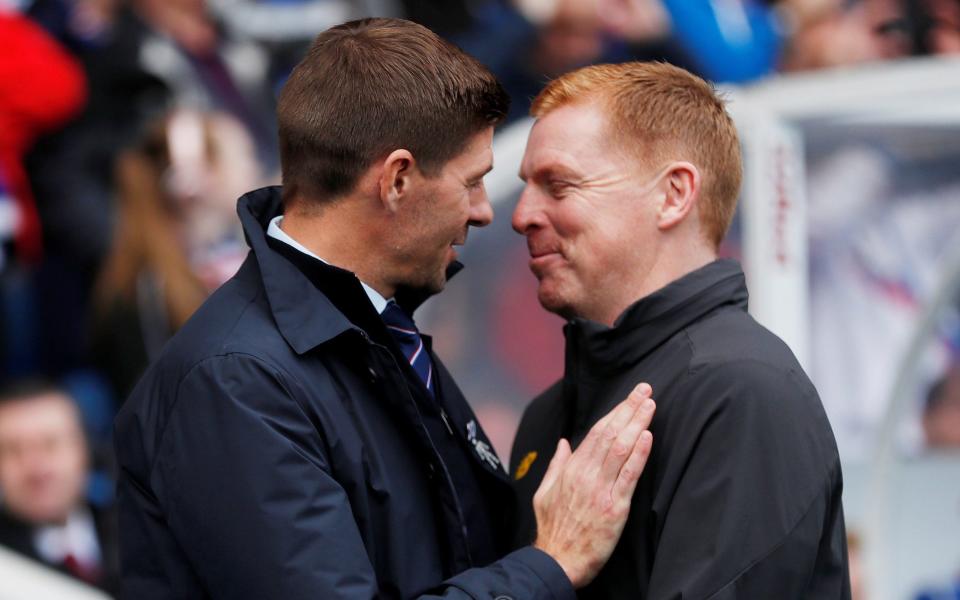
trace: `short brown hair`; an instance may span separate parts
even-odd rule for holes
[[[285,199],[298,192],[323,201],[352,191],[362,173],[376,160],[399,148],[409,149],[428,176],[436,173],[445,163],[459,154],[473,135],[503,119],[510,101],[504,89],[488,69],[425,27],[400,19],[371,18],[350,22],[331,28],[318,36],[281,91],[278,106],[279,140]]]
[[[655,169],[668,160],[688,160],[700,169],[703,177],[700,210],[701,226],[709,241],[718,247],[733,218],[742,178],[741,151],[736,129],[723,101],[710,84],[683,69],[664,63],[644,62],[589,66],[566,74],[550,83],[534,100],[530,113],[538,118],[563,105],[597,99],[606,105],[611,137],[642,157],[644,168]]]

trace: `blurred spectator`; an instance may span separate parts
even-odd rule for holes
[[[856,531],[850,530],[847,535],[847,542],[849,561],[849,570],[851,582],[851,600],[867,600],[868,597],[866,592],[865,571],[862,542],[860,537]]]
[[[24,17],[0,10],[0,197],[6,198],[0,218],[0,229],[5,244],[12,236],[17,257],[28,262],[38,262],[41,252],[40,226],[31,190],[22,163],[24,154],[30,149],[38,136],[63,123],[81,108],[85,97],[85,83],[80,65],[39,27]]]
[[[37,0],[33,2],[24,2],[28,7],[27,11],[30,17],[41,25],[75,53],[80,54],[88,49],[98,47],[109,43],[122,0]]]
[[[119,399],[124,399],[150,360],[155,357],[164,343],[190,316],[210,292],[235,273],[247,252],[235,213],[235,198],[258,184],[259,171],[252,143],[241,124],[226,114],[178,111],[154,124],[140,145],[120,155],[117,165],[119,221],[112,249],[96,285],[94,313],[94,354],[96,362],[109,379]]]
[[[256,145],[259,158],[271,168],[276,166],[276,138],[274,130],[274,103],[267,76],[267,58],[257,45],[228,37],[203,0],[132,0],[132,6],[148,30],[144,32],[140,47],[140,62],[146,70],[160,78],[173,90],[175,106],[198,109],[224,111],[244,125]]]
[[[241,124],[253,141],[259,158],[269,169],[277,163],[272,91],[267,76],[268,58],[256,44],[231,38],[200,0],[35,0],[30,8],[31,14],[46,15],[48,26],[70,40],[89,78],[90,101],[80,117],[63,130],[40,141],[27,160],[47,247],[47,258],[37,276],[34,307],[38,324],[31,336],[43,351],[38,361],[43,372],[59,374],[87,363],[91,338],[87,320],[93,283],[112,244],[117,215],[114,167],[119,152],[139,140],[150,121],[175,106],[224,111]],[[67,13],[62,19],[53,18],[57,4]]]
[[[45,383],[23,381],[0,391],[0,491],[3,495],[0,513],[0,544],[87,583],[115,592],[119,567],[116,543],[116,529],[108,514],[86,503],[84,493],[88,472],[89,454],[78,410],[72,399],[57,388]]]
[[[933,449],[945,449],[960,450],[960,362],[956,362],[947,371],[929,390],[926,400],[923,417],[923,429],[927,447]]]
[[[882,36],[885,57],[917,56],[936,54],[960,54],[960,3],[955,0],[865,0],[873,10],[877,33]]]
[[[392,0],[231,0],[209,0],[210,9],[224,25],[234,38],[255,40],[268,52],[270,65],[268,78],[274,91],[278,93],[293,67],[298,63],[317,34],[334,25],[372,14],[384,16],[395,16],[396,11],[387,9],[379,5],[393,6]]]
[[[5,12],[0,4],[0,331],[3,343],[0,349],[0,365],[6,373],[25,374],[36,368],[46,347],[36,332],[35,307],[41,297],[37,290],[37,265],[41,259],[43,248],[40,223],[32,189],[24,167],[24,155],[30,150],[38,136],[63,123],[82,107],[86,90],[81,66],[37,25],[17,14]]]
[[[267,78],[268,59],[256,45],[228,38],[200,0],[132,0],[128,7],[108,1],[115,14],[98,18],[108,32],[100,34],[98,44],[89,44],[78,51],[90,79],[91,101],[81,118],[56,137],[47,140],[31,157],[30,167],[38,197],[44,229],[59,251],[84,272],[92,276],[110,245],[113,210],[113,165],[119,151],[135,141],[148,121],[172,107],[227,111],[246,127],[257,148],[261,160],[271,167],[276,164],[272,93]],[[74,13],[94,0],[37,0],[31,10],[38,13],[48,5],[62,4]],[[79,36],[70,28],[71,40]]]
[[[776,68],[785,31],[781,18],[784,11],[777,12],[770,4],[757,0],[705,0],[693,2],[686,0],[597,0],[600,13],[608,30],[634,42],[644,42],[654,35],[669,35],[689,59],[696,71],[706,79],[719,82],[745,82],[770,74]],[[791,7],[798,2],[778,2],[779,6]]]
[[[813,148],[807,162],[807,214],[809,249],[811,360],[812,373],[835,432],[841,456],[848,461],[865,460],[872,455],[897,376],[925,306],[936,296],[952,250],[960,241],[960,187],[954,154],[947,154],[940,160],[911,159],[877,138],[862,138],[855,128],[837,131],[828,146],[812,136],[806,138]],[[909,448],[921,446],[919,419],[905,421],[902,435]],[[920,362],[937,369],[950,350],[938,342]],[[911,139],[909,130],[894,130],[902,142]],[[917,383],[916,398],[924,393]]]
[[[821,13],[820,18],[809,20],[797,29],[783,63],[784,69],[789,71],[828,68],[874,61],[933,54],[960,54],[960,3],[955,0],[857,0],[843,4],[839,3],[831,10]]]
[[[504,83],[514,102],[509,119],[526,115],[530,98],[537,93],[546,81],[572,69],[596,62],[619,62],[625,60],[665,60],[684,67],[714,82],[747,82],[774,72],[780,62],[784,45],[791,34],[839,6],[840,0],[606,0],[484,0],[470,4],[472,19],[467,25],[453,19],[440,31],[490,67]]]
[[[319,33],[334,25],[360,17],[363,13],[363,3],[352,0],[210,0],[210,7],[235,34],[265,42],[282,42],[311,40]]]
[[[604,31],[597,10],[596,0],[575,0],[517,1],[516,6],[508,0],[482,0],[473,4],[467,3],[469,20],[454,16],[444,20],[437,18],[421,20],[426,25],[439,24],[435,29],[489,67],[498,77],[512,98],[508,121],[527,116],[530,101],[548,80],[570,70],[596,62],[617,62],[631,58],[625,44]],[[428,17],[432,13],[423,9],[412,11],[413,16]],[[406,8],[415,3],[407,1]]]

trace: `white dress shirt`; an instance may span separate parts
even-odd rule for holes
[[[267,231],[267,235],[271,237],[287,244],[299,251],[326,264],[332,264],[317,255],[291,237],[284,231],[280,227],[283,217],[284,216],[280,215],[273,218],[270,222]],[[382,314],[390,300],[384,298],[381,294],[361,280],[360,282],[367,296],[374,307],[378,314]]]
[[[68,555],[72,555],[77,562],[88,568],[95,568],[100,566],[101,560],[101,552],[97,537],[96,527],[89,511],[82,509],[78,509],[71,512],[64,525],[51,525],[37,528],[34,533],[34,544],[38,554],[49,564],[59,564],[65,561]]]

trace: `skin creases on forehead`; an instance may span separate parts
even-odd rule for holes
[[[553,180],[582,187],[603,189],[643,175],[643,171],[634,157],[628,156],[620,147],[609,142],[602,105],[594,104],[572,104],[557,108],[538,120],[531,133],[519,175],[522,180],[537,183]]]

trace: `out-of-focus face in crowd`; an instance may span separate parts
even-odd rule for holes
[[[928,54],[953,54],[960,53],[960,3],[956,0],[872,0],[874,17],[879,24],[881,32],[888,31],[884,36],[883,51],[886,57],[908,56],[916,52],[911,31],[919,31],[919,43],[923,46],[922,51]]]
[[[956,0],[859,0],[849,5],[842,2],[835,2],[801,24],[790,43],[783,65],[786,70],[801,70],[831,67],[907,57],[917,53],[928,54],[960,54],[960,3]],[[802,4],[804,0],[796,0],[793,4]],[[809,0],[814,3],[821,0]]]
[[[77,408],[69,397],[55,390],[24,398],[10,399],[0,402],[0,492],[5,510],[14,516],[32,524],[62,523],[73,508],[80,504],[86,481],[88,462],[87,448]]]
[[[934,449],[951,449],[960,450],[960,364],[956,364],[947,373],[942,380],[935,385],[929,396],[923,419],[923,426],[927,447]]]

